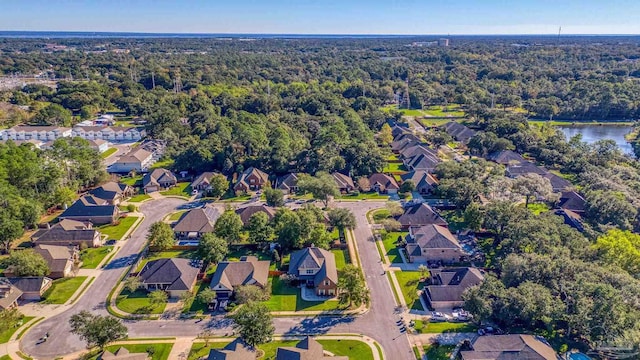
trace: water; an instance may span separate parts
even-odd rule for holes
[[[561,130],[568,140],[569,139],[578,134],[582,134],[582,141],[590,144],[599,140],[608,139],[614,140],[618,147],[626,154],[633,154],[633,147],[625,139],[625,135],[629,133],[633,130],[633,126],[603,125],[572,125],[564,126],[556,126],[560,130]]]

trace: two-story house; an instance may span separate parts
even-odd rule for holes
[[[238,193],[261,190],[263,187],[268,185],[268,174],[258,169],[253,167],[249,167],[239,176],[238,180],[234,186],[234,191]]]
[[[337,290],[338,276],[334,254],[326,250],[313,246],[293,252],[291,255],[288,273],[297,279],[305,282],[306,286],[314,288],[317,296],[333,296],[337,295]]]

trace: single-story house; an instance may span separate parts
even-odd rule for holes
[[[581,215],[575,212],[568,209],[558,209],[553,213],[559,216],[562,216],[565,224],[570,226],[581,232],[584,231],[584,227],[583,220]]]
[[[499,151],[491,153],[487,157],[488,160],[504,165],[515,165],[526,161],[520,154],[510,150],[502,150],[504,151]]]
[[[200,239],[203,234],[213,232],[215,223],[221,214],[218,208],[210,206],[206,206],[201,208],[192,209],[182,216],[180,220],[174,226],[173,231],[178,239]]]
[[[317,296],[335,296],[337,292],[338,275],[336,265],[334,253],[314,246],[300,250],[296,251],[291,254],[288,273],[299,280],[305,281],[307,286],[315,288]]]
[[[567,180],[557,175],[550,172],[546,173],[541,176],[549,180],[554,192],[560,192],[567,191],[571,189],[573,185]]]
[[[368,179],[370,184],[371,189],[381,194],[395,194],[399,191],[399,187],[395,179],[391,176],[386,174],[380,173],[376,173],[371,175]]]
[[[141,147],[137,148],[133,149],[126,154],[122,156],[108,168],[109,172],[116,173],[128,173],[132,171],[138,172],[144,172],[154,163],[154,154]]]
[[[101,234],[98,230],[94,229],[90,222],[82,222],[68,219],[64,219],[52,226],[47,225],[47,229],[41,229],[32,235],[31,240],[35,245],[49,245],[98,247],[103,244]]]
[[[75,271],[80,265],[80,260],[78,250],[73,247],[50,245],[36,245],[33,250],[42,256],[48,264],[50,270],[49,277],[55,279],[73,276]]]
[[[412,132],[410,128],[409,129],[408,124],[393,123],[392,128],[392,134],[393,138],[395,138],[403,134],[411,134]]]
[[[16,287],[6,278],[0,278],[0,310],[14,309],[18,307],[18,301],[23,295],[22,291]]]
[[[415,190],[422,195],[428,195],[434,193],[436,188],[438,184],[438,180],[434,176],[428,172],[424,170],[417,170],[401,175],[402,182],[410,181],[414,184]]]
[[[460,351],[461,360],[492,360],[515,359],[538,360],[559,360],[561,359],[545,339],[534,335],[516,334],[511,334],[507,335],[490,335],[477,337],[471,344],[472,350]]]
[[[422,170],[430,172],[433,172],[437,165],[443,161],[436,156],[426,153],[422,153],[415,156],[403,160],[405,166],[409,171]]]
[[[211,181],[213,177],[221,174],[214,172],[204,172],[194,179],[191,184],[191,188],[194,190],[206,191],[211,189]]]
[[[322,360],[326,359],[337,360],[349,360],[349,356],[325,356],[323,346],[313,338],[307,336],[306,338],[297,343],[295,347],[279,347],[276,351],[276,360]]]
[[[285,175],[278,178],[276,182],[276,189],[281,190],[285,194],[293,194],[297,193],[299,189],[297,185],[298,177],[296,173],[290,173]]]
[[[171,298],[176,298],[184,293],[192,290],[195,285],[200,269],[192,265],[192,260],[180,258],[165,258],[147,262],[138,275],[141,281],[142,287],[148,291],[163,290],[167,292]]]
[[[476,268],[449,268],[447,269],[438,269],[430,270],[430,285],[425,286],[422,294],[428,305],[437,311],[442,310],[448,311],[452,308],[461,306],[465,303],[462,298],[464,291],[471,287],[481,284],[484,279],[484,275],[482,271]]]
[[[120,347],[115,351],[113,353],[107,350],[104,351],[100,356],[99,360],[147,360],[151,358],[147,352],[142,353],[132,353],[124,347]]]
[[[21,297],[22,300],[34,300],[39,301],[42,299],[42,295],[51,287],[52,283],[52,279],[48,277],[41,276],[39,277],[20,277],[8,278],[12,285],[19,289],[23,293]]]
[[[259,205],[252,205],[240,208],[235,211],[240,217],[244,225],[248,225],[251,218],[255,213],[262,212],[266,213],[269,219],[272,220],[275,216],[276,210],[273,208],[264,204]]]
[[[249,167],[240,175],[234,187],[234,192],[245,192],[261,190],[263,187],[268,185],[268,174],[258,169],[253,167]]]
[[[143,180],[142,179],[143,190],[147,193],[158,191],[176,186],[177,182],[177,178],[172,172],[166,169],[158,168],[144,175]]]
[[[214,349],[210,350],[207,360],[249,360],[257,358],[257,352],[248,345],[240,338],[236,338],[235,340],[228,344],[222,349]]]
[[[468,127],[457,122],[452,121],[447,123],[443,126],[444,130],[457,141],[458,141],[466,145],[472,137],[476,135],[477,132],[468,128]]]
[[[399,153],[407,147],[422,143],[421,139],[412,133],[404,133],[396,136],[391,144],[391,148],[394,153]]]
[[[448,228],[443,226],[430,224],[420,227],[411,227],[407,239],[407,243],[406,250],[409,256],[409,262],[434,262],[451,263],[458,262],[464,254],[460,244],[455,236],[450,232]]]
[[[437,150],[433,149],[426,144],[422,143],[415,143],[414,145],[408,146],[402,150],[399,154],[402,159],[409,159],[422,154],[437,158],[438,156]]]
[[[434,224],[432,225],[448,226],[448,223],[426,203],[419,203],[405,208],[405,212],[397,219],[405,230],[409,229],[411,227],[419,227]]]
[[[578,214],[583,215],[586,210],[586,201],[581,195],[574,191],[565,191],[564,193],[563,191],[559,200],[558,207],[562,209],[569,210],[573,212]]]
[[[74,220],[82,222],[90,222],[94,224],[109,224],[115,222],[119,215],[119,211],[118,206],[110,204],[108,201],[98,198],[92,195],[85,195],[75,202],[62,213],[58,218],[62,220],[65,219]]]
[[[225,261],[219,263],[211,279],[210,288],[215,291],[217,300],[222,301],[232,298],[235,287],[243,285],[254,285],[264,289],[267,285],[269,272],[270,261],[259,261],[257,257],[253,256],[243,256],[240,261],[232,262]]]
[[[520,176],[525,174],[532,173],[537,174],[542,176],[548,173],[546,169],[536,166],[533,162],[525,161],[517,164],[508,165],[506,168],[505,175],[511,178],[516,178]]]
[[[112,205],[118,205],[122,201],[127,198],[133,195],[134,191],[132,187],[128,185],[121,183],[110,181],[90,191],[90,194],[98,198],[105,200]]]
[[[353,180],[350,176],[337,172],[335,172],[331,174],[337,186],[337,187],[341,193],[348,193],[354,190],[355,186]]]

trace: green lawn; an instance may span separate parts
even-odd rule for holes
[[[453,345],[441,345],[437,346],[433,345],[428,345],[424,347],[424,352],[426,353],[428,360],[449,360],[452,352],[456,347]]]
[[[147,194],[140,194],[132,196],[129,200],[128,198],[127,202],[132,203],[141,202],[146,200],[151,199],[151,196]]]
[[[538,215],[544,212],[546,212],[550,210],[549,206],[545,203],[530,203],[528,206],[528,210],[532,212],[533,214]]]
[[[288,286],[277,277],[270,278],[272,290],[271,298],[264,302],[269,308],[272,311],[313,311],[336,310],[343,310],[347,307],[341,305],[335,300],[319,302],[304,301],[300,296],[300,289]]]
[[[108,148],[105,152],[101,153],[101,158],[105,159],[110,156],[116,152],[117,152],[117,148],[111,147],[113,148]]]
[[[106,256],[113,250],[113,246],[103,246],[105,247],[92,248],[88,248],[81,251],[80,256],[83,263],[82,268],[91,269],[95,269],[100,263],[104,258]]]
[[[119,224],[115,225],[104,225],[97,228],[102,234],[107,235],[108,239],[106,240],[121,240],[125,233],[131,228],[138,218],[134,216],[127,216],[119,219]]]
[[[79,276],[71,278],[63,278],[54,280],[52,285],[43,295],[43,303],[48,304],[64,304],[77,290],[81,285],[87,278],[87,276]]]
[[[148,297],[148,293],[144,290],[138,290],[132,293],[123,289],[116,299],[116,306],[123,311],[132,314],[161,314],[164,310],[166,304],[162,304],[155,306],[152,305]]]
[[[477,327],[470,323],[456,322],[457,323],[447,322],[433,322],[425,324],[422,320],[416,320],[414,328],[418,333],[472,333],[477,331]]]
[[[467,228],[468,224],[464,220],[464,216],[461,211],[451,210],[444,210],[440,212],[441,216],[448,222],[448,227],[451,232],[455,234],[459,230],[463,230]]]
[[[168,196],[181,196],[190,197],[191,195],[191,190],[190,183],[188,182],[180,182],[182,183],[177,183],[177,185],[168,190],[159,192],[163,195]]]
[[[419,310],[424,310],[420,301],[418,297],[417,290],[424,288],[424,283],[420,283],[420,273],[417,271],[396,271],[395,275],[400,286],[407,305],[410,309]]]
[[[151,170],[158,168],[165,168],[165,169],[169,168],[173,165],[174,161],[173,159],[165,159],[158,161],[151,166],[150,169]]]
[[[0,360],[12,360],[12,358],[8,355],[4,355],[0,357]]]
[[[130,186],[141,186],[143,177],[142,175],[138,175],[134,177],[123,177],[119,179],[120,182]]]
[[[403,163],[397,163],[393,162],[395,163],[387,163],[383,170],[384,173],[393,173],[403,172],[407,171]]]
[[[238,195],[237,195],[231,190],[229,190],[222,196],[220,200],[224,202],[243,202],[249,200],[253,197],[253,195],[249,193],[242,193]]]
[[[147,256],[141,260],[138,266],[137,271],[141,271],[144,266],[148,261],[167,258],[193,258],[195,254],[195,251],[177,250],[179,251],[171,251],[153,252],[149,252]]]
[[[203,303],[197,299],[197,294],[203,290],[209,287],[210,284],[201,281],[196,284],[196,290],[197,288],[196,296],[193,301],[189,304],[185,304],[184,310],[187,312],[205,313],[208,309],[208,304]]]
[[[349,250],[347,249],[341,250],[343,249],[334,249],[330,251],[335,254],[336,267],[338,271],[342,270],[345,266],[345,265],[350,263],[350,261]]]
[[[34,318],[33,316],[22,316],[14,326],[5,331],[1,333],[0,334],[0,344],[3,344],[8,342],[11,337],[19,328],[21,326]],[[0,358],[0,360],[2,360],[2,358]]]
[[[392,263],[402,263],[402,259],[396,246],[396,242],[399,236],[405,237],[409,232],[390,232],[383,235],[382,242],[387,256]]]
[[[324,350],[328,351],[337,356],[348,356],[350,360],[370,360],[374,358],[370,347],[364,342],[356,340],[318,340],[319,343],[323,345]],[[282,347],[294,347],[300,340],[278,340],[263,344],[257,347],[264,352],[264,356],[259,360],[274,360],[276,355],[277,348]],[[206,357],[211,349],[223,348],[229,342],[210,342],[208,347],[204,347],[204,342],[194,342],[189,353],[188,360],[194,360]]]
[[[151,356],[151,360],[168,360],[173,344],[171,343],[152,343],[150,344],[135,344],[113,345],[108,346],[105,348],[111,352],[114,352],[121,347],[124,347],[132,353],[141,353],[148,352]],[[88,358],[87,360],[95,360],[99,358],[97,353],[97,355]]]
[[[388,199],[388,195],[381,195],[376,192],[365,193],[359,192],[361,193],[353,194],[346,194],[338,196],[337,199],[350,200],[356,200],[373,199],[386,200]]]
[[[383,220],[389,218],[391,215],[388,209],[377,209],[372,212],[372,215],[374,223],[379,223]]]
[[[169,216],[169,221],[178,221],[183,216],[186,211],[187,210],[181,210],[174,213]]]
[[[446,106],[432,106],[423,111],[424,114],[435,117],[464,117],[465,114],[458,105],[450,105]]]

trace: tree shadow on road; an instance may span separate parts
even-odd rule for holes
[[[303,319],[300,323],[294,326],[284,333],[285,336],[290,335],[312,334],[319,335],[328,333],[333,327],[354,322],[356,317],[352,315],[336,316],[331,316],[329,312],[326,314],[320,314],[314,317],[307,318]]]

